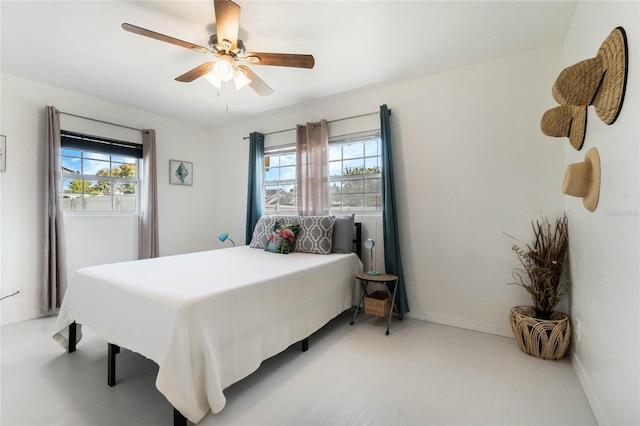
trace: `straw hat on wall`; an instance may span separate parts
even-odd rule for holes
[[[616,121],[623,103],[627,80],[628,54],[626,34],[621,26],[613,30],[600,47],[596,57],[579,62],[563,70],[558,77],[553,87],[552,92],[554,99],[561,105],[594,105],[595,111],[602,121],[609,125]]]
[[[583,198],[583,205],[591,212],[595,211],[599,200],[601,173],[599,153],[596,148],[592,148],[586,153],[584,162],[569,164],[566,169],[563,183],[562,192],[568,195]]]
[[[567,105],[553,108],[545,112],[541,121],[541,129],[544,134],[548,136],[559,137],[568,137],[571,145],[577,150],[581,149],[583,145],[585,137],[587,117],[587,106],[579,106]]]

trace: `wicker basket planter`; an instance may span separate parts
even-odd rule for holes
[[[390,311],[391,307],[391,299],[388,295],[386,291],[376,291],[365,297],[364,303],[364,307],[365,313],[369,314],[383,317],[388,315]]]
[[[569,345],[571,331],[569,318],[567,314],[556,312],[552,314],[551,319],[541,319],[535,318],[533,308],[529,306],[520,306],[511,308],[510,321],[515,338],[521,350],[529,355],[542,359],[555,360],[563,358]]]

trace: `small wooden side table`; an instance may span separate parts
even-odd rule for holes
[[[358,305],[351,320],[350,324],[353,325],[358,312],[362,309],[364,310],[363,304],[364,298],[368,295],[367,290],[368,283],[382,283],[385,290],[392,301],[387,320],[387,324],[386,335],[389,335],[390,324],[392,315],[395,313],[399,315],[399,319],[402,320],[402,315],[396,305],[395,298],[396,298],[398,283],[398,277],[391,274],[370,275],[365,272],[361,272],[354,275],[360,282],[362,287],[362,291]],[[388,284],[393,284],[393,292],[390,291]]]

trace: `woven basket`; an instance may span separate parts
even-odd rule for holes
[[[364,309],[366,314],[369,314],[383,317],[388,315],[391,307],[391,299],[385,291],[376,291],[365,297],[364,304]]]
[[[571,332],[570,323],[568,315],[558,312],[554,312],[549,320],[535,318],[533,308],[529,306],[520,306],[511,308],[510,321],[514,336],[521,350],[529,355],[542,359],[555,360],[563,358],[569,346]]]

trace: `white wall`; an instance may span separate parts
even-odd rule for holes
[[[14,288],[22,290],[19,296],[6,299],[1,304],[3,324],[39,317],[39,287],[42,280],[43,214],[43,154],[45,121],[44,106],[52,105],[63,111],[138,128],[156,128],[159,190],[160,254],[167,255],[215,248],[219,244],[214,233],[214,204],[217,199],[209,160],[214,153],[209,132],[174,120],[2,73],[0,133],[7,136],[7,172],[0,173],[1,205],[0,218],[1,252],[0,271],[2,295],[6,295]],[[93,216],[89,217],[69,217],[65,220],[68,250],[69,277],[77,268],[98,263],[107,263],[137,258],[137,216],[116,217]],[[139,132],[132,131],[62,115],[61,128],[129,140],[140,140]],[[194,185],[189,187],[169,185],[168,168],[169,158],[194,162]]]
[[[597,210],[591,214],[584,208],[580,199],[566,196],[566,208],[569,216],[570,236],[570,268],[573,284],[571,296],[571,312],[574,328],[580,323],[580,336],[574,335],[572,354],[572,360],[589,400],[598,423],[602,425],[640,425],[640,357],[639,338],[640,281],[639,264],[640,254],[639,223],[640,165],[639,148],[639,74],[640,8],[638,2],[581,2],[577,9],[565,43],[564,67],[595,56],[600,45],[614,28],[622,25],[628,36],[629,64],[628,83],[623,107],[616,122],[607,127],[596,115],[593,107],[589,107],[585,143],[581,151],[576,151],[565,144],[566,164],[583,161],[587,150],[596,147],[600,154],[602,174],[601,192]]]
[[[509,336],[508,314],[511,306],[531,303],[528,296],[521,288],[504,285],[511,280],[511,269],[517,265],[517,258],[511,250],[513,243],[502,231],[530,240],[530,221],[544,215],[554,217],[563,213],[564,200],[560,190],[564,171],[564,142],[544,136],[538,127],[543,112],[553,104],[549,81],[553,81],[562,63],[562,46],[555,46],[499,59],[399,84],[355,92],[281,110],[215,130],[214,139],[217,151],[226,153],[217,158],[213,168],[220,177],[234,176],[223,189],[222,199],[234,199],[230,206],[219,206],[224,227],[238,234],[244,233],[244,218],[234,213],[244,205],[243,190],[246,186],[247,142],[241,139],[253,131],[268,132],[291,128],[296,124],[325,118],[329,120],[375,111],[385,102],[392,111],[393,148],[402,256],[411,317]],[[377,116],[331,124],[333,135],[371,125],[378,127]],[[365,223],[365,232],[380,232],[375,223]],[[269,145],[273,137],[267,136],[265,143]]]

